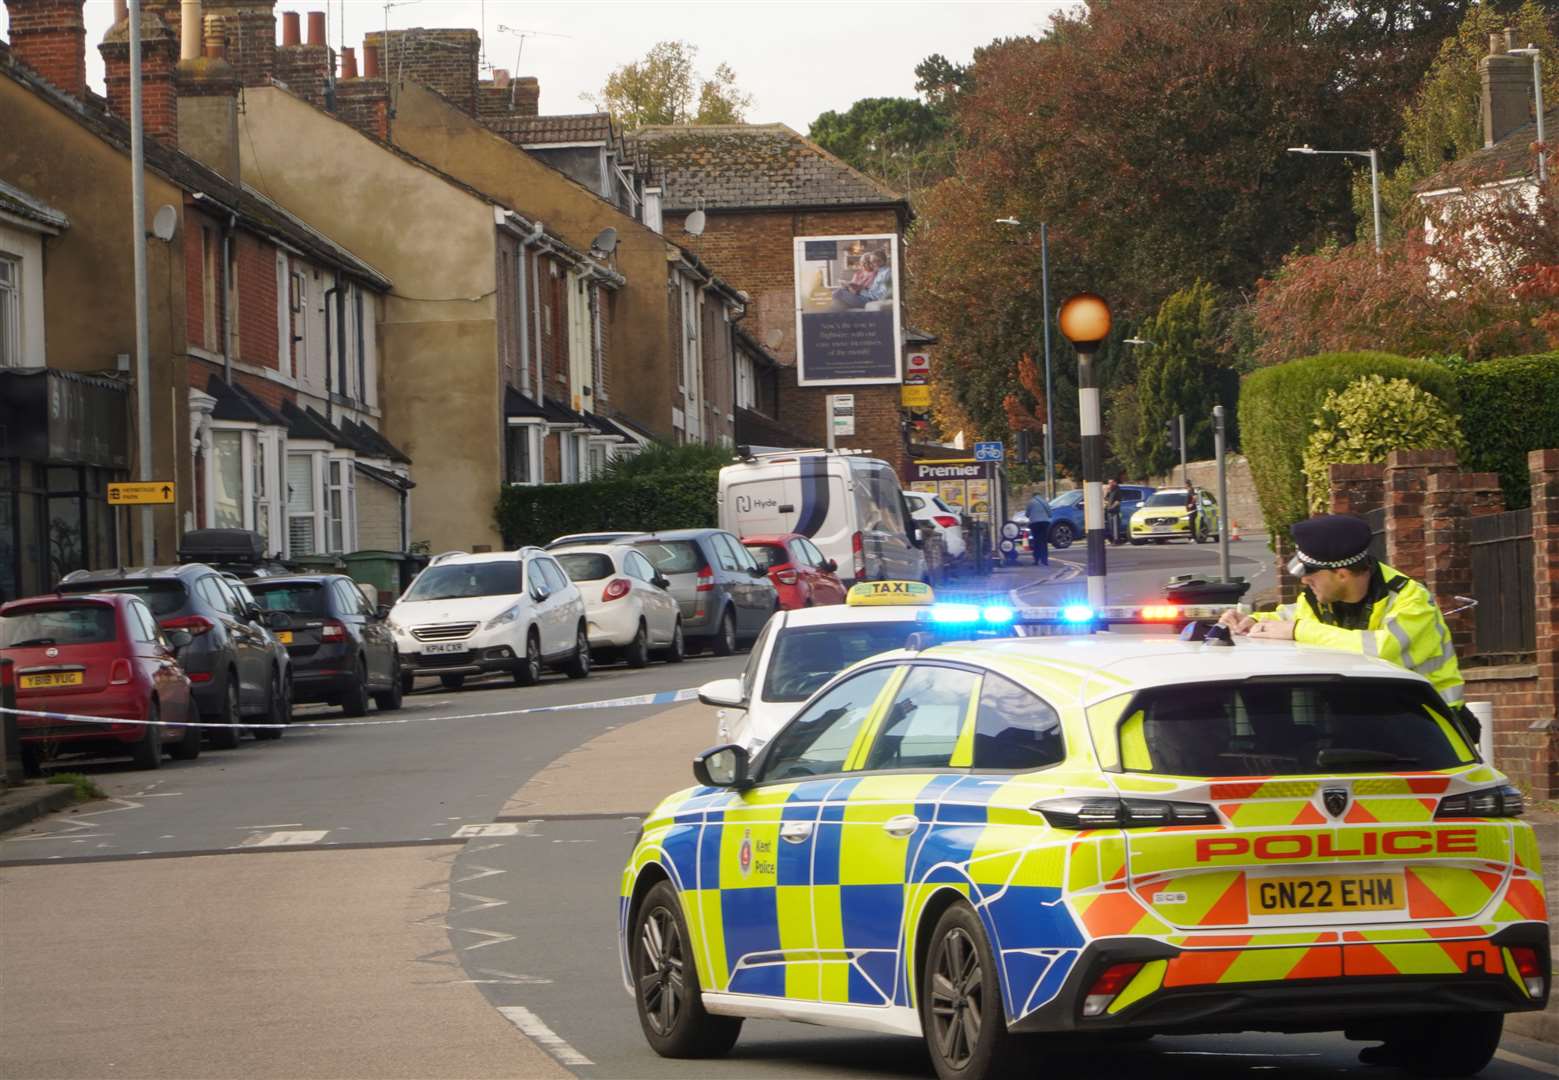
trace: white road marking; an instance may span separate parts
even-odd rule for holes
[[[1527,1057],[1511,1051],[1501,1049],[1496,1051],[1494,1056],[1499,1059],[1548,1076],[1559,1076],[1559,1067]]]
[[[239,842],[238,847],[265,847],[312,844],[320,842],[330,830],[300,830],[298,831],[282,831],[252,835]]]
[[[573,1047],[554,1032],[536,1015],[522,1006],[506,1006],[498,1010],[528,1037],[541,1046],[563,1065],[594,1065],[592,1061]]]
[[[452,834],[452,838],[462,838],[527,835],[534,834],[534,824],[527,822],[495,822],[491,823],[472,824],[461,826]]]
[[[277,824],[254,825],[234,827],[241,831],[255,831],[268,830],[291,829],[301,828],[303,823],[279,823]]]

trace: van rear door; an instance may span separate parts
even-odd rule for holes
[[[850,564],[849,513],[837,465],[830,470],[831,459],[821,455],[808,455],[758,466],[732,466],[722,471],[721,526],[741,537],[795,532],[806,536],[844,568]]]

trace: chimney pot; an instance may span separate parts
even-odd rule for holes
[[[510,83],[511,77],[510,72],[504,69],[494,69],[492,81],[495,86],[501,88],[507,87]]]
[[[195,60],[201,56],[203,41],[202,17],[200,0],[182,0],[180,14],[180,61]]]
[[[308,44],[312,46],[322,46],[327,44],[327,28],[325,12],[319,11],[308,12]]]
[[[294,11],[283,11],[282,16],[283,35],[282,46],[297,46],[301,44],[301,13]]]
[[[1513,47],[1514,31],[1490,35],[1490,54],[1479,61],[1481,88],[1481,116],[1485,147],[1492,147],[1528,121],[1531,92],[1531,70],[1523,58],[1509,53],[1508,48]]]
[[[114,19],[115,23],[124,22],[128,17],[128,4],[127,0],[114,0]]]
[[[380,52],[379,47],[365,42],[362,47],[363,55],[363,77],[368,78],[380,78]]]
[[[342,47],[342,62],[341,79],[354,79],[358,77],[358,72],[355,51],[354,47]]]

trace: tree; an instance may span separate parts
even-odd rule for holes
[[[830,110],[820,115],[809,127],[809,137],[830,153],[910,197],[913,202],[919,192],[949,175],[953,164],[948,132],[951,125],[946,115],[921,102],[908,98],[870,98],[859,100],[843,113]]]
[[[741,123],[753,100],[737,88],[735,72],[722,62],[708,79],[701,78],[694,69],[698,48],[684,41],[662,41],[653,46],[643,58],[620,66],[610,73],[599,95],[580,95],[597,108],[606,111],[628,131],[647,125]],[[691,111],[696,99],[697,111]]]
[[[1175,464],[1179,456],[1165,441],[1166,424],[1175,423],[1180,414],[1185,414],[1187,451],[1190,458],[1211,457],[1213,448],[1212,406],[1218,404],[1220,319],[1216,293],[1210,285],[1200,281],[1167,297],[1154,317],[1145,322],[1138,334],[1155,344],[1142,347],[1137,361],[1138,435],[1131,464],[1133,472],[1143,476],[1164,473]]]
[[[1535,0],[1523,0],[1517,8],[1502,11],[1497,5],[1482,4],[1469,8],[1456,31],[1442,42],[1434,59],[1402,115],[1401,164],[1380,178],[1384,236],[1399,237],[1422,222],[1413,188],[1446,166],[1483,146],[1480,61],[1488,52],[1490,35],[1512,28],[1520,44],[1534,43],[1544,50],[1545,58],[1554,58],[1556,40],[1549,24],[1550,14]],[[1355,169],[1352,197],[1364,238],[1372,237],[1372,196],[1368,168]],[[1559,65],[1550,61],[1544,65],[1545,99],[1550,102],[1559,101]]]

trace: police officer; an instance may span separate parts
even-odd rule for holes
[[[1463,722],[1476,738],[1478,724],[1471,714],[1461,709],[1465,692],[1450,633],[1427,587],[1370,556],[1371,529],[1363,519],[1349,515],[1320,515],[1293,525],[1291,532],[1297,551],[1286,569],[1304,584],[1297,602],[1279,607],[1276,611],[1249,615],[1227,611],[1219,622],[1252,637],[1289,640],[1341,649],[1389,660],[1428,678],[1445,702],[1461,711]]]

